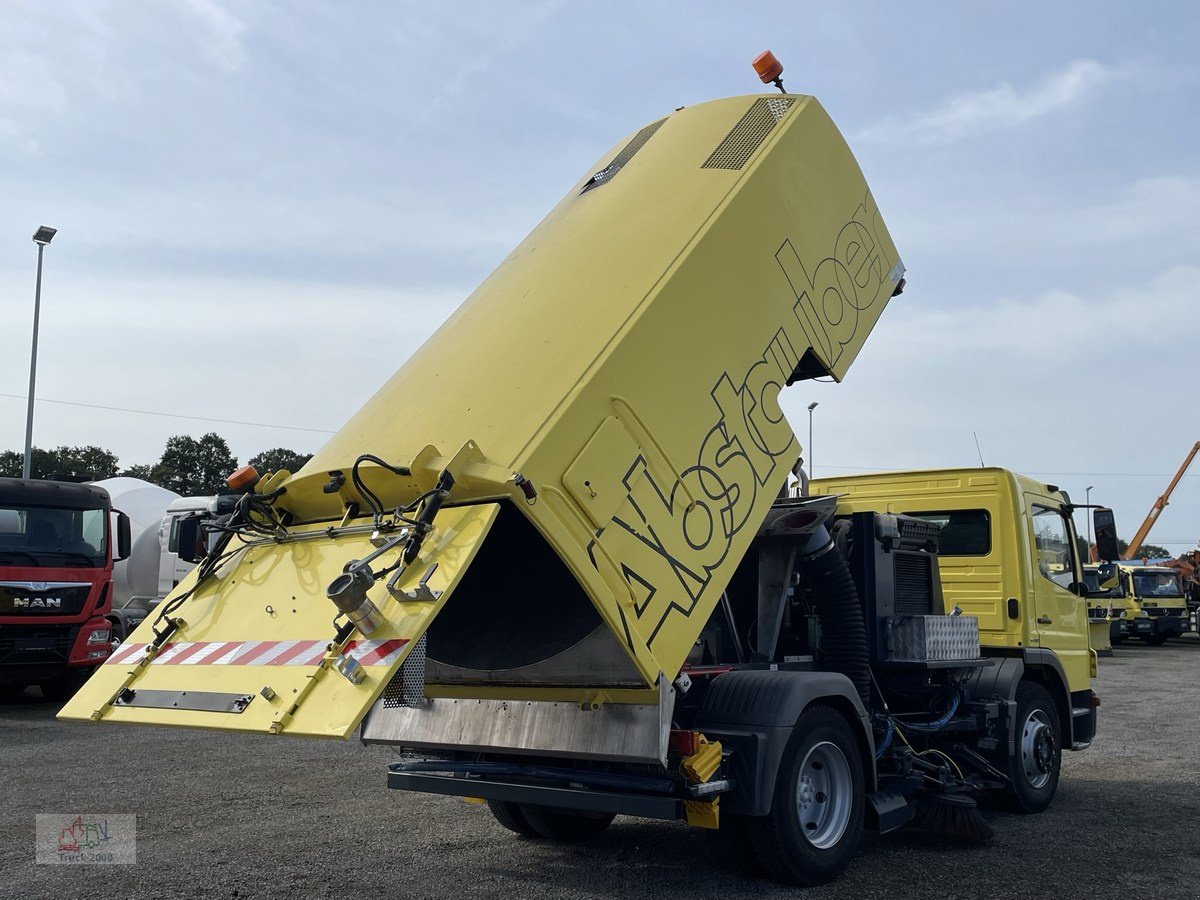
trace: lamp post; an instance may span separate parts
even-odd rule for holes
[[[22,472],[22,478],[27,479],[31,477],[32,443],[32,435],[34,411],[36,370],[40,313],[40,301],[44,250],[56,234],[56,229],[46,226],[40,226],[34,234],[32,239],[38,246],[38,257],[36,281],[29,385],[27,403],[27,421]]]
[[[1087,531],[1088,563],[1094,562],[1093,556],[1091,527],[1092,521],[1090,508],[1085,513]],[[1090,491],[1092,490],[1094,486],[1087,486],[1085,490],[1085,504],[1090,507]]]
[[[818,405],[818,402],[814,401],[807,406],[809,417],[809,438],[808,443],[809,465],[809,479],[814,478],[813,455],[813,412]]]

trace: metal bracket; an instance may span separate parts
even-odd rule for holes
[[[435,561],[424,574],[416,587],[407,591],[398,589],[394,583],[395,578],[389,581],[387,586],[389,590],[398,601],[407,602],[436,602],[444,592],[440,590],[431,589],[428,585],[429,580],[439,566]]]
[[[255,694],[243,694],[197,691],[177,691],[142,689],[125,689],[115,699],[113,705],[118,706],[205,711],[241,714],[254,699]]]

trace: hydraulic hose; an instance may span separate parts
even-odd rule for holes
[[[826,668],[846,675],[854,685],[866,708],[870,707],[870,669],[864,616],[847,560],[831,541],[828,531],[822,526],[798,553],[798,567],[811,590],[810,595],[821,626],[821,648]]]

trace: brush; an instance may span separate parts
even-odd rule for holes
[[[972,798],[959,794],[921,794],[916,799],[917,808],[912,825],[966,843],[985,843],[993,837],[994,831],[978,810],[977,804]]]

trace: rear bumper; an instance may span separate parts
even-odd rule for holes
[[[570,810],[635,816],[654,819],[677,820],[686,818],[683,800],[675,797],[523,783],[483,777],[462,777],[453,775],[403,771],[400,763],[389,766],[388,787],[392,789],[521,803]]]

